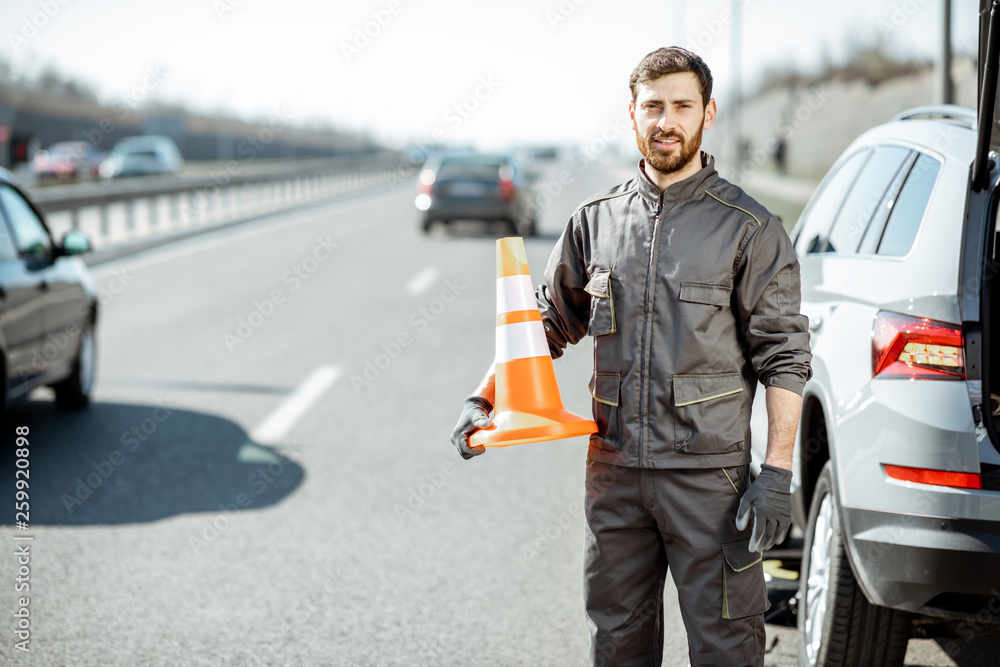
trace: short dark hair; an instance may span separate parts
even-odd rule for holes
[[[711,99],[713,81],[711,72],[706,63],[697,54],[680,47],[672,46],[658,49],[646,55],[632,72],[629,83],[633,103],[636,99],[638,84],[652,81],[668,74],[686,72],[694,73],[698,80],[704,105]]]

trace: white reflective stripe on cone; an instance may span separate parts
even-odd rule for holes
[[[534,295],[534,288],[530,275],[516,275],[497,279],[497,314],[526,310],[537,309],[537,302]]]
[[[499,326],[496,330],[496,362],[501,363],[517,359],[542,356],[549,357],[550,353],[542,323],[538,321],[531,321]]]

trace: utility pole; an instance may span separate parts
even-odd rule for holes
[[[741,81],[742,77],[741,66],[742,57],[741,36],[742,29],[741,0],[731,0],[732,15],[731,58],[730,72],[733,79],[731,90],[732,97],[728,117],[727,127],[729,134],[729,145],[733,155],[732,168],[734,173],[739,169],[742,156],[741,145],[741,118],[742,90]]]
[[[674,0],[674,16],[673,20],[674,24],[673,31],[674,37],[673,44],[679,46],[686,47],[686,29],[685,6],[686,0]]]
[[[935,102],[943,104],[952,104],[954,100],[954,90],[952,78],[951,17],[951,0],[942,0],[942,30],[940,42],[940,53],[936,60],[935,93]]]

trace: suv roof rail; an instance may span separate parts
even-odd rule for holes
[[[971,129],[975,129],[977,125],[977,115],[975,110],[971,108],[957,105],[943,104],[939,105],[929,105],[912,108],[899,113],[890,119],[894,121],[933,118],[941,118],[954,121]]]

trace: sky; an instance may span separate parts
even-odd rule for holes
[[[713,70],[721,112],[737,83],[750,90],[768,67],[795,63],[806,69],[843,57],[852,41],[879,39],[889,50],[903,55],[932,57],[940,41],[942,0],[842,0],[836,3],[782,0],[721,0],[644,2],[637,0],[508,0],[501,2],[442,0],[171,0],[3,0],[0,4],[0,55],[19,72],[33,74],[48,64],[91,85],[103,100],[138,107],[147,99],[183,103],[196,111],[220,111],[258,120],[273,116],[329,123],[341,129],[361,131],[390,146],[439,141],[480,145],[585,143],[601,136],[621,136],[629,99],[628,76],[646,52],[676,43],[698,52]],[[954,49],[975,52],[977,0],[952,0]],[[739,63],[732,58],[735,34],[740,35]]]

